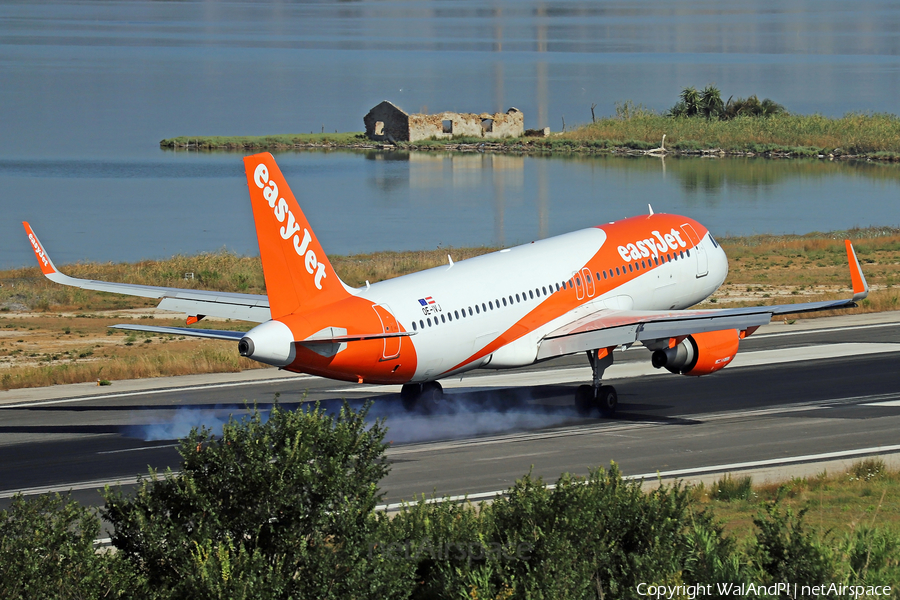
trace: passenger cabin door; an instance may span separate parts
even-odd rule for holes
[[[700,239],[693,227],[689,224],[685,223],[681,227],[691,241],[695,246],[694,250],[697,258],[697,278],[703,277],[708,274],[708,257],[705,251],[700,245]]]
[[[577,271],[573,273],[573,274],[570,280],[574,283],[575,287],[576,295],[577,300],[582,300],[585,295],[585,285],[582,281],[583,275],[581,272]]]
[[[399,326],[394,316],[387,305],[381,304],[372,306],[381,321],[383,333],[396,333],[400,331]],[[388,360],[397,358],[399,356],[401,347],[401,337],[391,337],[382,339],[384,343],[383,352],[381,360]]]
[[[586,291],[587,298],[590,298],[594,296],[596,291],[594,282],[589,269],[586,266],[581,272]]]

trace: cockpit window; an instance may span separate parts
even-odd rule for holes
[[[709,236],[710,240],[715,248],[718,248],[718,244],[710,232]]]

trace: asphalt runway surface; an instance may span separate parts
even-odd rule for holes
[[[743,341],[735,363],[718,373],[700,378],[672,375],[649,367],[650,353],[640,347],[616,353],[616,364],[606,373],[619,394],[619,410],[613,418],[579,417],[572,406],[575,387],[591,379],[585,356],[568,357],[513,371],[485,371],[444,382],[447,407],[436,415],[404,412],[396,389],[354,385],[305,376],[272,378],[238,384],[218,383],[213,375],[207,385],[131,392],[99,391],[91,396],[17,402],[9,395],[0,408],[0,506],[5,506],[14,492],[72,491],[73,497],[89,505],[103,503],[96,489],[104,483],[130,485],[150,467],[179,469],[176,439],[197,424],[217,428],[231,415],[243,414],[249,401],[266,408],[274,399],[290,410],[305,402],[319,401],[327,410],[337,410],[344,400],[357,408],[372,399],[371,416],[387,420],[391,473],[381,484],[386,504],[426,496],[474,494],[506,489],[529,470],[551,483],[565,472],[582,474],[616,460],[625,474],[648,473],[763,460],[789,462],[797,457],[852,450],[867,452],[900,444],[900,313],[895,322],[878,322],[829,320],[827,329],[793,331],[772,327]]]

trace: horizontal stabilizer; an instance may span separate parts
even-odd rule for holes
[[[239,341],[246,335],[246,332],[217,330],[157,326],[125,324],[111,325],[110,328],[148,332],[160,334],[188,336],[206,338]]]
[[[369,340],[402,337],[407,337],[417,334],[413,331],[405,331],[403,332],[380,333],[364,334],[357,334],[343,335],[324,337],[312,337],[301,341],[300,343],[338,343]]]

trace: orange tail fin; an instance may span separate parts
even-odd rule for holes
[[[348,288],[338,277],[271,154],[263,153],[244,158],[245,167],[272,318],[317,308],[349,296]]]

